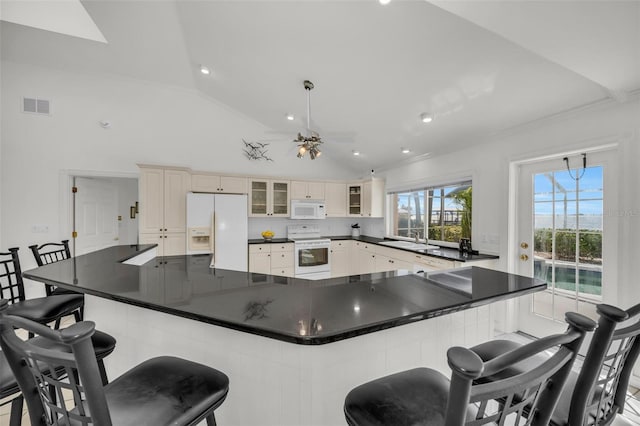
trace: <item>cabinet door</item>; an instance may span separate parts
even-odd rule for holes
[[[366,245],[360,245],[360,248],[356,250],[357,256],[357,274],[365,274],[375,272],[375,260],[376,256],[374,252]]]
[[[343,183],[335,183],[327,182],[325,185],[325,199],[326,215],[329,217],[347,217],[347,185]]]
[[[362,216],[370,217],[371,215],[372,188],[372,183],[369,181],[363,183],[362,188]]]
[[[303,200],[308,198],[307,186],[307,182],[301,181],[291,181],[291,194],[290,198],[293,200]]]
[[[270,210],[271,216],[287,217],[290,216],[290,190],[289,192],[290,185],[290,181],[270,181],[271,193],[271,197]]]
[[[332,241],[331,246],[330,263],[331,261],[331,277],[338,277],[350,275],[351,262],[350,261],[351,241]]]
[[[368,184],[369,188],[364,191],[365,195],[365,198],[369,197],[366,202],[367,215],[371,217],[384,217],[384,208],[385,190],[384,181],[380,179],[372,179]]]
[[[190,173],[178,170],[165,170],[164,183],[164,231],[169,232],[186,232],[186,194],[191,188]]]
[[[237,194],[247,194],[248,192],[247,178],[242,177],[220,176],[220,191],[224,193]]]
[[[139,210],[140,215],[139,222],[139,234],[163,232],[164,227],[164,170],[160,169],[153,169],[141,168],[139,187],[139,195],[140,199]]]
[[[355,185],[351,184],[348,185],[347,198],[348,216],[362,216],[362,184],[357,184]]]
[[[309,199],[316,200],[325,200],[325,187],[324,182],[308,182],[307,189],[307,194]]]
[[[294,256],[293,252],[287,252],[271,252],[271,269],[278,268],[294,268]]]
[[[266,252],[262,253],[250,253],[249,258],[249,272],[256,273],[267,274],[271,274],[271,254]]]
[[[395,270],[396,268],[394,259],[380,254],[376,254],[374,263],[375,265],[375,272],[383,272]]]
[[[164,236],[164,256],[169,256],[184,255],[186,252],[186,233],[166,233]]]
[[[269,182],[266,180],[250,180],[249,213],[250,216],[267,216],[268,212],[267,208],[268,200]]]
[[[164,250],[164,233],[157,232],[155,233],[147,233],[139,235],[139,244],[157,244],[157,256],[163,256]]]
[[[191,180],[192,178],[191,187],[192,191],[197,192],[203,192],[212,193],[219,192],[221,187],[220,182],[220,177],[215,175],[193,174]]]

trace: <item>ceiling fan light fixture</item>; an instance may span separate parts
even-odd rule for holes
[[[429,123],[433,121],[433,117],[431,114],[427,113],[423,113],[420,115],[420,119],[422,123]]]
[[[305,80],[303,84],[305,89],[307,92],[307,131],[305,136],[299,133],[293,142],[298,144],[298,149],[297,158],[303,158],[307,152],[309,152],[309,156],[312,161],[321,155],[321,151],[318,146],[323,143],[319,134],[310,129],[310,91],[314,88],[314,84],[310,80]],[[293,120],[294,116],[292,114],[288,114],[286,119]]]
[[[211,70],[207,67],[204,65],[200,65],[200,72],[204,75],[209,75],[211,74]]]

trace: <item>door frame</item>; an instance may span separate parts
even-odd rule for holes
[[[60,170],[58,179],[59,183],[59,228],[64,239],[69,239],[72,256],[75,256],[75,243],[72,236],[73,226],[73,198],[71,195],[71,189],[73,185],[73,177],[100,178],[133,178],[139,180],[141,174],[134,172],[116,172],[89,170],[69,169]]]
[[[569,146],[565,150],[532,154],[518,158],[511,159],[509,163],[508,198],[508,229],[506,265],[508,273],[517,273],[519,260],[518,208],[519,169],[523,165],[578,155],[583,153],[590,154],[606,151],[620,151],[619,137],[610,137],[597,140],[593,140],[580,144]],[[519,330],[519,314],[520,304],[518,299],[510,299],[506,304],[503,322],[503,331],[508,332],[514,332]],[[603,291],[603,303],[614,303],[617,298],[617,288],[612,291],[607,291],[606,298]],[[612,185],[617,192],[618,185]],[[613,259],[617,258],[613,252]],[[615,268],[615,264],[609,268]],[[616,252],[617,247],[613,247]]]

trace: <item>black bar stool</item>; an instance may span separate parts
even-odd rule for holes
[[[600,426],[610,424],[618,413],[623,413],[626,391],[633,368],[640,352],[640,303],[626,311],[610,305],[602,304],[596,306],[599,316],[598,327],[594,333],[579,373],[572,370],[551,420],[551,426],[580,426],[585,425]],[[484,360],[489,360],[521,346],[515,342],[504,340],[494,340],[470,348]],[[486,383],[506,376],[521,373],[544,361],[545,357],[541,357],[527,365],[520,365],[500,376],[485,378]]]
[[[127,426],[194,425],[206,418],[208,426],[215,425],[214,410],[222,404],[228,393],[229,380],[225,374],[212,368],[186,360],[172,357],[158,357],[145,361],[104,386],[101,382],[90,339],[94,332],[94,324],[88,321],[77,323],[57,332],[27,319],[6,314],[7,303],[0,300],[0,344],[25,398],[31,419],[46,419],[47,425],[92,424],[103,426]],[[18,338],[13,330],[17,327],[26,329],[55,344],[67,347],[71,353],[53,349],[45,349]],[[73,394],[73,402],[52,398],[53,394],[61,394],[63,388],[70,389]],[[54,366],[61,366],[66,373],[63,377]],[[48,373],[42,374],[42,366],[47,367]]]
[[[17,382],[6,358],[2,352],[0,352],[0,399],[7,399],[6,404],[11,404],[11,409],[9,421],[9,426],[21,426],[23,403],[24,399]],[[97,330],[91,339],[91,341],[103,384],[107,385],[108,381],[103,360],[107,356],[112,353],[115,348],[116,340],[111,336]],[[40,337],[34,337],[29,343],[45,348],[69,351],[64,347],[60,345],[52,345],[51,342]],[[63,372],[62,368],[54,367],[61,375]]]
[[[77,293],[54,295],[38,298],[26,299],[20,263],[18,253],[19,248],[10,248],[8,252],[0,253],[0,298],[7,300],[12,304],[8,307],[8,314],[24,317],[36,322],[43,324],[55,322],[54,328],[59,328],[61,318],[72,314],[78,322],[80,319],[80,309],[84,303],[83,295]]]
[[[356,387],[346,396],[344,410],[348,425],[370,426],[379,425],[407,426],[411,425],[452,426],[494,424],[503,425],[507,417],[516,426],[524,420],[533,426],[547,425],[585,334],[595,328],[595,322],[579,314],[569,312],[565,317],[569,325],[567,332],[538,340],[484,363],[475,353],[466,348],[456,347],[448,349],[447,356],[452,372],[450,381],[439,372],[426,368],[417,368],[387,376]],[[486,384],[478,383],[478,379],[488,375],[493,375],[559,344],[557,352],[535,368],[524,373]],[[524,418],[523,412],[526,406],[531,410],[529,419]],[[499,399],[504,400],[502,404],[489,403]]]

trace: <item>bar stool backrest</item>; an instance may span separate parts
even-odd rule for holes
[[[609,425],[617,413],[624,409],[626,392],[631,374],[640,351],[640,303],[626,311],[621,311],[617,308],[607,305],[598,305],[598,310],[601,316],[600,324],[588,351],[572,397],[568,420],[571,425]],[[627,322],[620,325],[613,331],[617,323],[607,320],[617,309],[619,321],[628,318]],[[606,326],[611,328],[612,337],[609,341],[603,336]]]
[[[595,322],[579,314],[567,312],[566,319],[569,324],[567,332],[542,338],[485,362],[476,354],[468,349],[460,347],[450,348],[447,354],[452,373],[446,416],[446,426],[459,425],[512,424],[517,426],[521,424],[536,426],[548,425],[552,414],[560,396],[562,388],[568,377],[574,360],[587,332],[595,328]],[[541,364],[532,369],[521,374],[486,383],[482,383],[478,380],[485,376],[491,376],[535,355],[558,346],[561,345],[554,354]],[[468,419],[467,407],[470,402],[478,407],[473,420]],[[495,403],[496,399],[504,402],[501,404]]]
[[[38,265],[38,266],[42,266],[70,258],[71,256],[69,245],[69,240],[63,240],[59,243],[46,243],[39,246],[37,245],[33,245],[29,246]],[[47,284],[46,287],[46,291],[48,296],[52,294],[54,287]]]
[[[24,287],[18,253],[19,248],[10,248],[8,252],[0,253],[0,299],[4,299],[12,303],[25,300],[25,296]]]
[[[0,344],[25,398],[33,425],[103,425],[112,426],[91,338],[95,330],[94,323],[86,321],[74,324],[63,330],[54,330],[21,317],[6,315],[8,301],[0,300]],[[70,352],[47,349],[32,344],[19,338],[15,333],[15,328],[23,328],[37,335],[68,347]],[[65,401],[64,389],[70,391],[73,397],[73,401]]]

